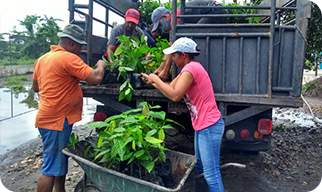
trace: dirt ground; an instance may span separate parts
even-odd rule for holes
[[[241,163],[247,165],[245,169],[230,167],[222,169],[222,175],[223,181],[226,191],[231,192],[256,192],[260,191],[269,192],[306,192],[315,189],[321,181],[322,171],[322,124],[315,123],[311,126],[307,127],[300,126],[289,120],[273,119],[273,127],[277,128],[272,133],[271,150],[254,154],[244,152],[222,151],[221,159],[222,163],[230,162]],[[32,192],[36,191],[37,180],[40,174],[40,170],[42,161],[42,147],[41,140],[39,137],[21,146],[6,153],[0,156],[0,176],[2,184],[10,191],[19,192]],[[304,95],[306,99],[309,103],[316,117],[322,119],[322,78],[320,78],[314,81],[317,87],[309,89]],[[69,171],[66,181],[66,192],[74,191],[75,186],[81,179],[83,175],[83,171],[71,157],[69,160]],[[296,116],[300,116],[304,114],[310,116],[309,110],[305,105],[301,108],[293,109],[274,109],[274,113],[281,115],[293,114]],[[193,181],[188,181],[180,192],[194,192],[194,185]],[[89,128],[81,127],[74,127],[74,132],[79,135],[86,135],[90,132]],[[179,136],[179,144],[192,147],[192,142],[183,136]],[[3,190],[0,183],[0,191],[6,191],[3,187]],[[197,192],[203,192],[200,188]]]

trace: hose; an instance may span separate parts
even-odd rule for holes
[[[310,106],[306,100],[304,98],[302,94],[301,93],[301,97],[304,102],[308,107],[312,116],[313,116],[313,119],[312,119],[314,122],[322,124],[322,120],[316,117],[315,116]]]
[[[239,168],[246,168],[246,165],[237,163],[226,163],[222,165],[220,165],[220,169],[225,168],[231,166]]]
[[[246,165],[238,163],[227,163],[220,165],[220,169],[226,168],[231,166],[233,167],[242,168],[246,168]],[[202,174],[199,174],[194,177],[190,179],[187,179],[187,183],[188,182],[199,179],[200,178],[204,177],[204,173],[200,173]]]

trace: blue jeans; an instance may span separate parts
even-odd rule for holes
[[[208,127],[204,129],[199,131],[195,131],[195,139],[194,141],[195,155],[197,159],[196,168],[197,174],[204,173],[204,177],[208,184],[210,192],[224,192],[224,189],[221,176],[219,163],[220,161],[220,151],[221,141],[224,131],[224,126],[225,128],[224,122],[221,117],[215,124]]]

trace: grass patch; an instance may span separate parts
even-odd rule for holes
[[[272,130],[279,132],[277,131],[281,131],[285,129],[284,125],[280,125],[272,128],[274,129]]]
[[[312,82],[309,82],[305,84],[302,86],[302,91],[303,93],[309,89],[313,84]]]
[[[312,97],[315,98],[315,97],[317,98],[321,98],[322,92],[322,77],[320,77],[316,79],[310,82],[309,82],[302,86],[302,92],[304,96]]]
[[[26,81],[29,79],[26,77],[10,77],[12,78],[7,78],[5,79],[3,84],[6,86],[15,87],[21,87],[22,85],[22,81]]]
[[[5,58],[1,60],[0,61],[0,66],[7,65],[33,65],[35,63],[36,59],[32,59],[24,57],[25,58],[15,59],[10,60],[9,58]]]
[[[15,91],[24,91],[25,90],[23,85],[15,85],[11,87],[13,88],[12,89]]]

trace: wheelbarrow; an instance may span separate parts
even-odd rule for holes
[[[78,143],[77,144],[74,150],[72,147],[65,148],[61,151],[65,154],[73,158],[80,166],[84,171],[84,180],[80,181],[76,188],[82,188],[79,190],[75,190],[75,192],[83,191],[82,192],[88,191],[99,192],[175,192],[180,190],[183,186],[188,177],[197,161],[193,155],[183,153],[169,150],[165,152],[167,157],[171,162],[171,167],[173,178],[175,184],[173,187],[169,188],[150,182],[137,178],[103,167],[95,163],[88,160],[83,157],[88,144],[87,142],[83,141]]]

